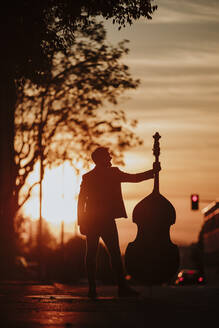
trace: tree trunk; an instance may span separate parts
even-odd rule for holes
[[[9,278],[13,276],[13,266],[15,254],[14,215],[14,201],[13,192],[15,184],[15,174],[14,151],[14,115],[16,99],[16,90],[14,80],[11,74],[5,69],[3,69],[0,78],[0,150],[0,226],[0,264],[1,262],[0,278]],[[4,62],[5,67],[9,67]]]

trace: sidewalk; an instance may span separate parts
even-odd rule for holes
[[[137,286],[136,289],[141,292],[141,297],[135,298],[119,299],[116,294],[116,286],[98,286],[99,299],[95,300],[90,300],[87,296],[87,286],[83,285],[76,286],[58,283],[50,284],[43,284],[35,282],[0,282],[0,290],[1,328],[8,328],[57,327],[103,327],[118,328],[129,327],[162,327],[166,324],[181,327],[197,327],[200,325],[213,323],[217,318],[219,294],[219,289],[205,287],[201,288],[189,287],[152,287],[152,288]]]

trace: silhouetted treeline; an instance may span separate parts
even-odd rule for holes
[[[16,261],[16,267],[11,278],[17,279],[30,280],[39,280],[39,266],[41,265],[42,269],[42,275],[40,278],[49,281],[57,281],[69,283],[77,283],[87,278],[85,263],[86,245],[86,239],[78,234],[71,238],[61,246],[50,230],[49,224],[43,219],[42,242],[42,248],[41,257],[39,260],[38,237],[38,221],[32,222],[20,217],[18,221],[18,228],[17,245],[18,255]],[[200,237],[199,242],[184,246],[179,246],[180,256],[180,269],[189,268],[204,271],[203,250],[202,242]],[[97,257],[97,279],[104,284],[112,284],[115,282],[108,253],[104,245],[100,242]],[[26,231],[26,238],[22,238],[22,236]],[[131,283],[136,284],[136,281],[130,280]]]
[[[62,248],[59,244],[56,248],[50,246],[44,242],[42,249],[41,259],[38,258],[38,248],[36,244],[30,248],[25,247],[25,249],[18,258],[18,261],[23,258],[27,261],[27,267],[23,266],[21,262],[14,273],[14,279],[33,280],[39,280],[39,265],[41,264],[41,279],[48,281],[56,281],[68,283],[77,283],[87,278],[85,263],[86,247],[86,242],[84,238],[76,235],[67,241]],[[100,243],[98,248],[97,261],[97,279],[104,284],[110,284],[114,283],[114,280],[110,262],[110,258],[104,245]]]

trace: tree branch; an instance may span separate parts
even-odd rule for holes
[[[31,195],[31,193],[34,187],[40,183],[41,182],[35,182],[29,189],[27,194],[23,201],[19,204],[18,205],[18,209],[19,211],[30,197]]]

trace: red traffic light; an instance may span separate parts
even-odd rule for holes
[[[192,195],[192,200],[193,202],[197,202],[198,200],[198,195],[194,194],[196,195]]]
[[[191,209],[194,210],[198,210],[199,208],[199,195],[197,194],[192,194],[191,197]]]

